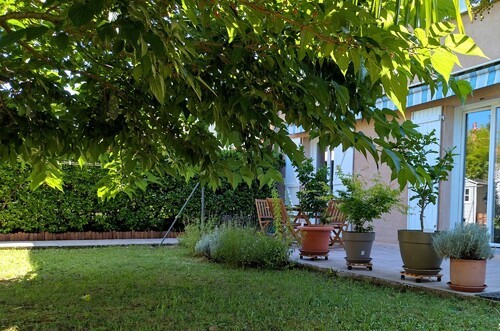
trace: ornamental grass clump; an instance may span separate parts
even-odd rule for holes
[[[485,226],[474,223],[469,223],[467,224],[458,224],[453,230],[446,232],[441,232],[434,235],[433,244],[438,255],[444,258],[473,260],[481,260],[490,259],[494,256],[493,251],[490,245],[490,235],[487,228]]]

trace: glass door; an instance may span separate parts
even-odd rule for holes
[[[463,219],[465,223],[472,223],[487,224],[487,218],[488,185],[489,165],[490,131],[491,123],[491,111],[488,109],[466,114],[466,131],[465,154],[465,169],[464,188],[463,211]]]
[[[494,243],[500,243],[500,108],[493,109],[488,108],[471,112],[465,114],[465,126],[466,130],[465,139],[465,161],[464,176],[463,199],[463,222],[483,224],[489,228]]]

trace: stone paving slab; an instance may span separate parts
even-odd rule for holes
[[[37,241],[18,241],[0,242],[0,249],[25,248],[36,248],[63,247],[67,248],[74,247],[87,247],[110,246],[146,245],[159,245],[163,238],[158,238],[156,239],[122,239],[88,240],[59,240]],[[166,238],[162,245],[174,245],[178,243],[177,238]]]

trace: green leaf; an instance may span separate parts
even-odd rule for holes
[[[69,43],[69,38],[67,34],[63,32],[58,34],[53,38],[53,40],[55,45],[61,49],[64,49],[68,47]]]
[[[283,182],[283,178],[281,172],[277,170],[273,169],[269,169],[267,172],[268,177],[277,182]]]
[[[79,27],[89,22],[90,22],[94,15],[94,11],[90,9],[88,4],[76,2],[69,8],[68,13],[68,17],[73,24],[77,27]]]
[[[10,45],[15,43],[22,39],[25,35],[27,30],[23,29],[21,30],[15,31],[5,34],[1,37],[0,38],[0,48],[3,48]]]
[[[49,186],[53,188],[57,188],[58,190],[63,191],[62,183],[63,184],[62,178],[51,176],[47,176],[45,180],[45,183]]]
[[[148,182],[144,179],[136,179],[135,181],[135,185],[140,189],[145,192],[147,188],[148,184]]]
[[[420,28],[416,28],[414,31],[414,33],[417,38],[420,42],[422,47],[427,47],[429,41],[428,40],[427,34],[424,30]]]
[[[381,77],[382,83],[387,95],[394,103],[399,111],[402,112],[406,109],[406,99],[409,91],[408,84],[408,80],[405,74],[399,73],[393,73],[388,70],[388,74]]]
[[[311,46],[310,45],[313,39],[314,35],[313,33],[305,29],[302,29],[301,34],[300,44],[300,48],[298,53],[298,57],[300,61],[301,60],[305,57],[307,48]]]
[[[150,87],[149,85],[150,90],[161,105],[162,104],[164,103],[165,93],[164,79],[160,75],[156,75],[156,76],[151,77],[150,82]]]
[[[476,44],[473,39],[463,34],[454,34],[452,35],[448,35],[445,39],[445,45],[457,53],[488,58]]]
[[[435,37],[444,37],[455,30],[456,26],[450,22],[437,22],[430,27],[430,34]]]
[[[254,176],[249,167],[245,166],[242,166],[239,171],[242,178],[249,187],[252,183],[253,179]]]
[[[236,35],[236,28],[233,26],[226,26],[226,29],[228,33],[228,37],[229,37],[228,43],[232,43]]]
[[[469,81],[461,80],[457,80],[453,77],[451,77],[449,82],[450,86],[453,91],[460,99],[463,105],[465,103],[466,99],[469,94],[472,94],[473,90],[472,86]]]
[[[165,56],[165,52],[166,52],[165,46],[161,38],[157,35],[150,31],[144,35],[144,39],[151,47],[151,48],[156,56],[160,57]]]
[[[449,79],[455,63],[459,63],[457,56],[450,52],[442,48],[437,48],[431,56],[431,63],[435,70],[444,77],[445,81],[448,81]]]
[[[50,29],[44,26],[33,26],[31,27],[26,28],[26,40],[28,41],[33,40],[38,38],[44,34]]]
[[[332,84],[335,90],[335,94],[337,98],[338,102],[338,103],[343,110],[347,110],[348,104],[349,106],[350,100],[349,91],[345,86],[337,84],[334,80]]]
[[[396,170],[398,173],[401,169],[401,161],[399,157],[391,150],[387,148],[384,148],[383,151],[383,155],[385,155],[388,157],[384,158],[383,159],[383,160],[391,164]]]

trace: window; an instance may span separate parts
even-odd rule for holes
[[[465,189],[464,198],[464,202],[469,202],[470,200],[470,189],[468,188]]]

